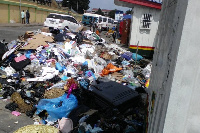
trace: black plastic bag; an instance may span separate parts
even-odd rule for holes
[[[2,61],[2,57],[8,50],[7,44],[6,44],[5,40],[4,40],[0,42],[0,61]]]

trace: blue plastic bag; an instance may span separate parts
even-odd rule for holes
[[[125,58],[127,61],[131,60],[132,56],[132,53],[130,52],[126,52],[122,54],[121,57]]]
[[[58,71],[61,72],[63,71],[63,68],[59,62],[56,62],[56,70],[60,70]]]
[[[139,61],[144,58],[140,55],[138,53],[137,56],[137,61]],[[133,53],[132,56],[133,59],[136,60],[136,53]]]
[[[41,99],[36,107],[37,107],[36,115],[37,114],[38,114],[44,110],[46,110],[49,115],[48,114],[47,120],[50,121],[55,121],[62,118],[63,117],[67,117],[72,110],[77,107],[78,103],[77,99],[76,98],[72,93],[69,97],[70,98],[67,98],[67,94],[66,93],[62,96],[57,98],[51,99]]]

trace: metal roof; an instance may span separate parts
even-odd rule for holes
[[[130,4],[132,4],[144,6],[152,8],[161,9],[162,1],[163,0],[116,0],[114,1],[118,2],[116,1],[121,2],[119,1],[124,2]]]
[[[146,0],[149,1],[162,4],[162,0]]]

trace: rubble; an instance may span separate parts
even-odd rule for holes
[[[115,44],[107,44],[105,40],[96,34],[88,30],[76,33],[72,33],[67,30],[55,31],[50,32],[46,27],[41,30],[35,31],[27,31],[24,36],[7,44],[2,40],[1,45],[5,46],[5,52],[0,54],[2,60],[0,70],[0,91],[3,99],[10,99],[11,103],[7,104],[5,108],[11,111],[18,111],[25,114],[29,117],[33,117],[37,124],[51,125],[63,131],[68,125],[73,132],[120,132],[140,132],[145,129],[146,105],[147,95],[146,91],[149,81],[151,70],[151,62],[139,55],[123,49]]]

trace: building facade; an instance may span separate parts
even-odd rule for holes
[[[192,0],[163,0],[162,7],[157,34],[153,43],[155,47],[153,61],[152,65],[152,69],[148,91],[150,97],[149,98],[148,126],[146,132],[151,133],[200,133],[200,103],[198,102],[200,97],[199,80],[200,82],[200,64],[199,57],[200,59],[199,49],[200,51],[199,38],[200,28],[198,25],[200,21],[199,13],[200,1]]]
[[[152,58],[153,56],[154,51],[155,47],[153,43],[154,43],[155,37],[156,37],[158,28],[160,15],[161,6],[161,2],[154,2],[146,0],[115,0],[115,4],[121,6],[125,6],[131,8],[132,8],[132,14],[133,12],[131,19],[132,17],[131,23],[129,39],[129,47],[132,52],[136,52],[138,48],[138,54],[139,54],[147,58]]]

